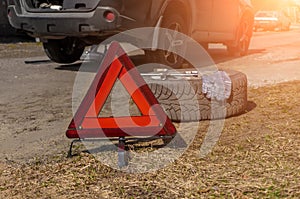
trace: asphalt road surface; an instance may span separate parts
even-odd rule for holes
[[[4,56],[0,56],[0,97],[0,161],[25,162],[33,160],[46,158],[50,156],[65,156],[70,142],[65,136],[65,131],[72,117],[72,92],[75,77],[80,63],[69,65],[62,65],[48,61],[47,56],[42,56],[42,50],[41,46],[36,46],[32,52],[26,54],[31,48],[26,47],[26,52],[21,50],[25,45],[17,44],[9,44],[12,50],[19,52],[18,56],[10,56],[9,52]],[[300,80],[300,27],[294,26],[291,31],[285,32],[256,32],[253,37],[248,55],[244,57],[229,57],[226,52],[225,48],[221,45],[210,45],[209,53],[219,68],[227,68],[241,71],[247,74],[250,87],[257,87],[289,81]],[[25,65],[25,61],[31,61]]]
[[[226,50],[221,50],[218,45],[212,46],[217,48],[214,48],[209,51],[219,67],[232,69],[244,72],[248,77],[249,86],[254,87],[266,86],[272,84],[300,79],[300,28],[294,25],[291,31],[283,32],[255,32],[250,46],[249,55],[244,57],[231,59],[227,57],[224,52]]]

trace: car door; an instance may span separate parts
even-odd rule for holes
[[[238,0],[213,0],[212,19],[211,28],[209,33],[210,37],[210,40],[218,42],[219,41],[231,40],[234,39],[240,16],[240,1]]]
[[[199,42],[206,42],[208,39],[208,33],[211,25],[213,0],[189,0],[190,2],[190,6],[192,18],[191,27],[191,34],[192,38],[193,38]]]

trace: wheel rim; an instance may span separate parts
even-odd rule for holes
[[[164,44],[166,48],[164,49],[169,49],[163,53],[163,55],[165,62],[171,66],[176,65],[176,64],[181,57],[175,53],[172,52],[178,52],[178,50],[183,51],[184,49],[184,42],[183,40],[178,38],[178,33],[181,32],[182,32],[182,27],[179,23],[175,22],[171,24],[166,28],[168,29],[165,34],[166,38]],[[170,30],[172,31],[167,31]]]

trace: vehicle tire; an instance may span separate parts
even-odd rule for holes
[[[161,50],[159,49],[155,51],[147,50],[145,52],[147,62],[154,62],[163,64],[175,69],[182,68],[182,66],[184,62],[184,58],[174,53],[170,52],[166,50]],[[180,32],[181,33],[187,34],[188,32],[188,28],[187,23],[184,17],[178,13],[176,13],[170,12],[172,13],[167,13],[164,17],[161,27],[164,28]],[[168,35],[171,36],[165,35],[159,35],[164,37],[166,36],[166,39],[164,39],[165,43],[163,45],[163,49],[168,49],[172,48],[171,45],[172,42],[171,39],[175,39],[176,35]],[[183,44],[179,46],[176,46],[176,50],[183,50],[184,52],[184,44]]]
[[[56,40],[52,39],[48,40],[49,41],[43,43],[43,45],[45,52],[50,59],[55,62],[60,63],[72,63],[79,60],[80,58],[83,53],[85,47],[81,43],[78,39],[74,38],[66,38],[64,39]]]
[[[224,115],[219,115],[220,111],[224,113],[224,106],[218,102],[208,99],[205,94],[202,93],[202,80],[199,78],[195,79],[187,80],[192,87],[194,91],[193,91],[184,84],[183,85],[182,80],[151,80],[147,81],[151,90],[167,114],[170,119],[175,122],[184,122],[205,120],[214,119],[219,119],[224,118]],[[226,113],[225,117],[229,117],[237,115],[244,113],[247,107],[247,79],[246,75],[240,72],[231,70],[226,70],[226,72],[230,78],[232,82],[232,88],[230,97],[226,101]],[[183,102],[183,106],[180,106],[179,101]],[[198,102],[198,104],[192,103],[194,102]],[[214,108],[212,111],[212,107]]]
[[[242,19],[238,28],[238,30],[236,36],[236,40],[233,42],[227,45],[227,50],[230,55],[234,55],[243,56],[247,54],[248,52],[249,47],[251,38],[252,36],[253,25],[253,21],[249,15],[245,15]]]

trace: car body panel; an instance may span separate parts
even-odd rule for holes
[[[134,28],[145,27],[155,27],[160,17],[167,17],[165,15],[173,5],[179,5],[184,12],[189,28],[188,35],[200,42],[226,42],[234,39],[242,16],[247,10],[252,14],[252,7],[248,0],[142,0],[90,0],[89,2],[86,0],[58,0],[62,6],[62,10],[34,8],[34,5],[28,5],[27,0],[15,1],[15,5],[8,6],[10,23],[16,28],[24,30],[34,37],[49,38],[72,36],[77,37],[85,37],[90,36],[107,37],[118,32]],[[106,21],[103,16],[106,11],[114,12],[115,16],[115,20],[111,22]],[[88,2],[84,7],[76,8],[82,2]]]
[[[209,32],[211,24],[212,16],[213,0],[201,1],[193,0],[191,6],[192,8],[197,9],[197,12],[192,12],[192,26],[190,27],[193,27],[191,31],[192,33],[192,37],[196,39],[194,40],[200,41],[198,40],[204,41],[208,41],[209,39]]]
[[[239,0],[214,0],[213,8],[212,13],[212,22],[210,30],[210,39],[215,40],[225,40],[223,39],[229,40],[233,39],[233,37],[232,33],[235,32],[239,22]]]

